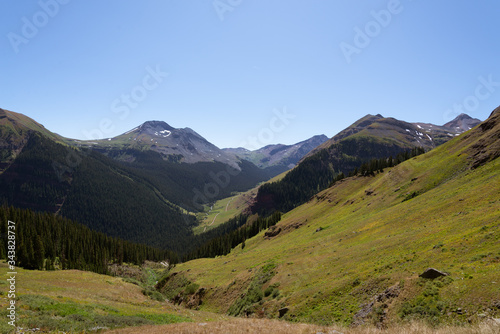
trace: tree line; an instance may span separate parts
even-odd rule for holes
[[[164,250],[111,237],[65,218],[48,213],[36,213],[31,210],[0,206],[0,230],[2,238],[0,238],[0,258],[8,259],[7,224],[8,220],[15,222],[15,238],[16,266],[28,269],[50,270],[61,269],[79,269],[104,274],[108,274],[108,265],[112,263],[120,264],[124,262],[140,265],[146,260],[155,261],[167,261],[173,264],[179,260],[177,254],[168,250]]]
[[[421,147],[414,147],[416,148],[399,153],[394,159],[391,155],[389,158],[373,159],[368,162],[362,164],[359,169],[357,167],[347,175],[349,176],[373,176],[377,173],[382,172],[386,168],[393,167],[409,159],[425,153],[425,149]],[[343,173],[336,177],[338,178],[343,175]]]
[[[324,149],[307,158],[291,171],[281,180],[276,182],[264,184],[259,188],[256,198],[256,202],[252,208],[253,212],[264,215],[275,210],[283,212],[287,212],[308,201],[312,196],[329,187],[334,183],[348,176],[373,176],[376,172],[381,172],[386,168],[395,166],[404,161],[421,154],[426,153],[424,149],[420,147],[415,148],[398,153],[395,157],[391,156],[383,158],[373,158],[364,162],[360,162],[358,166],[346,173],[341,169],[335,169],[335,165],[328,150]]]
[[[277,211],[265,218],[259,217],[251,222],[248,215],[240,215],[232,219],[225,223],[226,227],[238,225],[242,225],[238,228],[234,229],[230,232],[216,237],[210,240],[183,258],[184,261],[194,260],[193,259],[219,256],[229,254],[231,250],[240,244],[244,247],[245,240],[254,236],[260,232],[274,225],[281,220],[281,212]]]

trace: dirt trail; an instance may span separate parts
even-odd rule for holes
[[[215,221],[215,220],[220,213],[219,214],[218,212],[212,221],[208,226],[205,226],[204,231],[205,232],[207,227],[210,226],[212,226]]]

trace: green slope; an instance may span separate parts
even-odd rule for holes
[[[43,135],[56,141],[62,142],[64,138],[59,135],[51,132],[44,127],[44,126],[30,118],[22,114],[6,110],[0,108],[0,126],[7,128],[11,132],[17,136],[21,136],[28,131],[34,131],[42,133]]]
[[[282,231],[273,238],[264,237],[264,232],[245,242],[245,248],[237,247],[229,255],[213,259],[199,259],[176,266],[178,274],[208,290],[201,309],[224,312],[242,305],[247,314],[258,312],[277,318],[280,307],[290,308],[284,318],[321,323],[337,322],[348,323],[374,322],[385,325],[413,318],[422,318],[430,322],[466,323],[476,321],[485,315],[499,318],[500,282],[500,251],[498,247],[500,235],[500,163],[499,158],[500,112],[497,108],[489,120],[471,131],[421,156],[414,158],[375,176],[347,178],[315,196],[311,201],[287,213],[277,225]],[[428,280],[417,277],[429,266],[450,273],[445,279]]]
[[[114,277],[77,270],[49,271],[27,270],[17,267],[15,300],[16,312],[16,325],[19,329],[8,324],[8,307],[11,300],[8,296],[9,286],[3,278],[0,282],[0,292],[3,296],[0,300],[0,315],[3,319],[0,323],[0,333],[28,333],[32,332],[47,333],[101,333],[107,329],[144,325],[148,324],[153,325],[195,321],[202,322],[226,319],[223,317],[204,312],[196,312],[179,308],[167,302],[154,300],[146,295],[142,287],[120,277]],[[8,266],[4,261],[0,261],[0,275],[7,278]]]

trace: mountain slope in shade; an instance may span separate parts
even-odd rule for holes
[[[286,145],[280,144],[272,145],[268,145],[259,149],[252,151],[242,148],[227,148],[222,150],[233,154],[243,159],[250,161],[259,167],[264,168],[274,166],[281,166],[285,170],[292,168],[308,153],[319,145],[328,140],[328,137],[324,135],[318,135],[292,145]]]
[[[63,142],[63,137],[60,136],[49,131],[42,125],[30,118],[22,114],[6,110],[0,108],[0,173],[5,170],[20,152],[27,142],[31,132],[39,132],[52,139],[58,142]]]
[[[0,174],[0,205],[7,205],[60,215],[74,220],[112,236],[182,252],[195,244],[187,239],[192,237],[192,229],[196,224],[195,215],[186,213],[203,210],[203,205],[227,196],[236,191],[243,191],[268,178],[267,172],[244,160],[238,162],[239,171],[220,161],[188,163],[164,160],[161,154],[143,145],[133,147],[120,144],[102,149],[99,143],[93,144],[64,138],[50,132],[34,121],[23,115],[2,110],[0,117],[1,169]],[[163,122],[148,122],[135,129],[136,138],[143,141],[151,137],[161,137],[165,142],[170,136],[177,137],[178,142],[214,148],[192,130],[181,129],[180,133]],[[122,155],[126,159],[113,159]]]
[[[215,161],[227,164],[239,170],[238,162],[240,160],[231,154],[228,154],[214,145],[190,128],[175,128],[162,121],[147,121],[141,125],[121,135],[115,137],[102,140],[82,141],[74,141],[74,143],[81,145],[90,146],[101,151],[105,151],[111,149],[122,149],[133,148],[142,150],[147,149],[158,152],[167,160],[171,161],[191,163],[202,162],[211,162]]]

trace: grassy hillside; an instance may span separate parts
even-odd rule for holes
[[[391,167],[395,158],[399,162],[407,159],[406,155],[410,152],[421,154],[415,150],[422,151],[429,150],[457,136],[463,132],[462,127],[448,128],[421,123],[422,125],[409,123],[392,118],[385,118],[380,115],[367,115],[354,123],[314,149],[305,156],[295,168],[291,170],[283,180],[260,188],[252,211],[266,215],[276,210],[286,212],[304,203],[318,192],[327,188],[331,183],[335,179],[359,169],[362,165],[370,161],[379,160],[376,164],[387,164]],[[468,116],[462,115],[449,124],[462,124],[462,118]],[[471,127],[481,121],[469,118]]]
[[[6,110],[0,108],[0,126],[5,127],[9,131],[16,135],[20,136],[24,133],[30,130],[42,133],[45,136],[59,142],[63,142],[63,137],[57,134],[51,132],[44,127],[44,126],[30,118],[22,114]]]
[[[244,248],[237,247],[227,256],[211,259],[200,259],[177,266],[176,272],[208,290],[201,308],[223,313],[239,308],[245,314],[278,317],[278,308],[289,307],[284,319],[328,324],[332,321],[345,324],[375,323],[385,325],[416,318],[435,324],[443,322],[463,324],[478,321],[485,317],[499,317],[500,285],[500,251],[498,247],[500,235],[500,160],[494,158],[498,156],[499,112],[496,119],[429,152],[372,177],[347,178],[319,194],[312,200],[286,214],[278,225],[281,230],[276,237],[264,237],[264,232],[247,241]],[[430,281],[417,276],[430,266],[450,274],[446,277]]]
[[[200,322],[225,320],[227,317],[205,312],[188,310],[163,301],[154,300],[143,293],[143,287],[127,282],[122,278],[96,274],[77,270],[51,271],[24,270],[17,267],[16,284],[16,300],[17,326],[26,329],[38,328],[45,333],[50,332],[59,333],[63,331],[67,333],[95,332],[99,329],[109,329],[130,326],[167,324],[193,321]],[[7,320],[7,307],[9,300],[7,296],[8,286],[6,280],[1,280],[0,285],[0,317]],[[13,328],[2,319],[0,326],[0,333],[14,333]],[[7,265],[3,260],[0,264],[0,275],[6,278]]]
[[[231,333],[316,333],[321,332],[328,333],[336,329],[345,334],[380,333],[374,329],[343,329],[338,327],[328,328],[315,325],[295,324],[274,320],[239,319],[202,311],[191,310],[176,306],[170,303],[157,301],[145,296],[140,286],[127,282],[121,278],[73,270],[59,271],[40,271],[17,269],[16,294],[16,311],[17,315],[16,326],[24,329],[17,332],[28,332],[37,328],[44,333],[80,333],[84,332],[129,333]],[[419,324],[413,324],[404,328],[407,333],[419,333],[466,334],[481,333],[494,334],[497,327],[486,325],[476,328],[461,330],[453,328],[437,332]],[[3,279],[0,283],[0,316],[7,320],[8,286]],[[0,333],[14,333],[15,329],[5,321],[0,321]],[[6,277],[7,266],[4,262],[0,262],[0,275]],[[401,333],[401,327],[398,331],[384,333]]]

